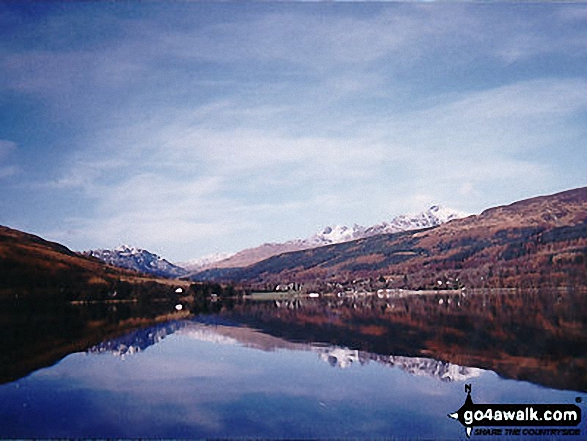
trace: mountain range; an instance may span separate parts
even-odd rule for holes
[[[498,286],[527,287],[577,284],[584,286],[587,281],[587,188],[584,187],[547,196],[541,196],[486,210],[481,213],[423,229],[373,235],[356,240],[277,255],[245,267],[211,269],[192,276],[193,280],[221,280],[255,285],[261,289],[269,289],[278,284],[302,283],[317,289],[326,289],[328,284],[345,284],[357,279],[378,280],[369,288],[399,288],[422,289],[463,286],[475,287]]]
[[[58,287],[63,296],[73,299],[83,296],[91,296],[87,283],[101,296],[106,295],[123,280],[140,279],[138,271],[170,277],[187,277],[194,281],[232,282],[262,289],[274,289],[277,284],[303,284],[306,289],[329,290],[365,279],[369,289],[386,289],[397,288],[420,289],[455,287],[519,287],[587,285],[587,186],[547,196],[541,196],[486,210],[480,214],[463,218],[435,207],[417,216],[400,216],[391,222],[369,227],[328,227],[321,233],[307,239],[291,241],[284,244],[266,244],[240,253],[216,263],[217,267],[189,274],[179,267],[154,254],[138,249],[123,247],[113,251],[101,250],[82,255],[63,246],[23,232],[0,226],[0,296],[16,288],[25,288],[23,293]],[[135,271],[124,270],[105,264],[94,256]]]
[[[587,284],[587,186],[547,196],[541,196],[490,209],[476,215],[417,230],[387,233],[274,256],[246,267],[211,269],[190,277],[195,280],[231,281],[249,289],[275,289],[276,285],[302,285],[305,291],[336,294],[319,298],[325,308],[319,309],[315,303],[304,309],[281,307],[271,302],[244,302],[256,308],[251,314],[233,310],[227,318],[296,342],[300,335],[321,335],[322,340],[339,347],[353,347],[360,341],[364,352],[426,358],[432,353],[433,358],[462,365],[488,368],[512,378],[525,378],[556,387],[585,389],[585,304],[583,297]],[[39,366],[55,362],[75,346],[75,351],[95,345],[107,330],[114,332],[117,323],[99,319],[74,305],[87,302],[100,303],[100,311],[109,317],[117,313],[131,329],[146,322],[128,318],[131,306],[151,320],[152,308],[161,308],[163,319],[180,302],[179,286],[193,294],[180,301],[191,302],[194,311],[204,310],[198,299],[218,290],[221,286],[158,278],[111,266],[94,257],[77,253],[58,243],[0,225],[0,320],[5,326],[0,353],[0,382],[13,380]],[[336,365],[355,359],[353,354],[337,351],[323,356]],[[404,296],[402,289],[425,289],[438,288],[432,295]],[[492,288],[472,294],[468,288]],[[361,291],[369,291],[378,295],[360,296]],[[31,319],[31,309],[43,317]],[[71,337],[75,331],[78,341],[72,346]],[[501,288],[546,288],[544,289],[494,289]],[[353,322],[348,317],[359,314]]]
[[[174,264],[151,252],[143,249],[123,245],[113,249],[102,249],[86,251],[85,254],[95,257],[111,265],[161,277],[174,278],[197,273],[213,268],[230,268],[245,267],[279,254],[295,251],[317,248],[322,246],[345,242],[381,234],[392,233],[436,226],[454,219],[465,217],[465,213],[437,206],[432,206],[427,210],[419,213],[397,216],[389,222],[384,222],[368,227],[355,224],[351,227],[343,225],[328,226],[318,233],[304,239],[296,239],[281,243],[267,243],[235,253],[217,253],[205,256],[201,258]]]
[[[325,227],[322,231],[303,239],[296,239],[281,243],[266,243],[256,247],[250,248],[234,253],[219,253],[190,261],[179,265],[192,274],[213,268],[228,268],[245,267],[279,254],[295,251],[317,248],[322,246],[351,241],[380,234],[393,233],[436,226],[454,219],[465,217],[466,213],[438,206],[432,206],[428,210],[413,214],[404,214],[387,221],[368,227],[356,224],[352,226],[340,225],[333,225]]]

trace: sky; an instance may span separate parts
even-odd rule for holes
[[[232,252],[266,243],[311,236],[330,224],[373,225],[400,214],[418,212],[436,204],[471,213],[523,199],[587,185],[587,5],[564,3],[464,3],[120,2],[0,3],[0,224],[42,236],[79,251],[127,244],[147,249],[175,262],[218,252]]]

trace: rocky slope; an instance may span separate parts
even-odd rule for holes
[[[173,264],[159,256],[146,250],[123,245],[111,250],[106,249],[92,250],[85,252],[86,255],[92,256],[114,266],[160,277],[173,278],[185,275],[188,271],[178,266]]]

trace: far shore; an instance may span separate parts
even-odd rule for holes
[[[458,295],[462,296],[486,294],[495,295],[501,295],[514,294],[521,291],[528,291],[520,288],[478,288],[472,289],[462,288],[460,289],[417,290],[401,289],[382,289],[374,292],[368,291],[347,291],[335,293],[331,292],[327,293],[313,293],[297,291],[253,292],[242,297],[245,299],[261,301],[284,300],[298,298],[356,298],[375,297],[383,299],[401,298],[415,296],[427,296]],[[565,292],[569,290],[587,290],[587,288],[577,287],[553,287],[547,289],[559,292]]]

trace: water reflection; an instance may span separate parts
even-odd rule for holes
[[[587,294],[583,291],[539,291],[487,290],[475,292],[446,291],[425,295],[385,298],[375,296],[311,299],[293,299],[289,301],[253,301],[235,308],[227,314],[233,319],[289,340],[300,341],[316,341],[363,350],[372,353],[430,357],[459,365],[472,366],[492,370],[507,378],[529,381],[550,387],[583,391],[587,389]]]
[[[0,386],[0,436],[5,437],[73,437],[252,438],[391,438],[454,438],[462,435],[462,427],[445,416],[463,403],[463,381],[472,382],[488,402],[515,402],[519,400],[569,402],[574,399],[575,393],[547,389],[522,382],[503,380],[490,371],[464,367],[423,357],[385,356],[343,347],[289,341],[243,326],[186,320],[152,326],[91,347],[86,352],[71,354],[53,367],[40,370],[16,382]]]
[[[73,305],[68,302],[20,301],[14,302],[2,302],[0,306],[0,384],[22,377],[37,369],[51,365],[71,353],[82,351],[103,341],[114,338],[131,329],[147,326],[154,323],[168,320],[183,315],[178,313],[173,314],[173,305],[165,302],[137,303],[129,302],[107,303],[99,303],[88,305]]]
[[[344,347],[322,345],[314,343],[292,342],[263,333],[255,329],[234,324],[230,325],[212,324],[209,318],[204,324],[196,320],[176,321],[131,332],[119,338],[107,341],[88,349],[87,353],[108,353],[123,358],[141,352],[172,334],[176,334],[194,340],[222,345],[240,345],[244,347],[270,352],[281,350],[304,351],[316,354],[319,359],[333,367],[343,369],[349,368],[354,364],[364,365],[374,362],[391,367],[396,367],[412,375],[425,376],[448,382],[465,380],[479,376],[482,370],[457,365],[423,357],[410,357],[375,354]]]
[[[173,302],[127,303],[106,303],[81,306],[64,303],[5,303],[0,309],[0,331],[4,337],[0,342],[0,383],[14,380],[42,367],[51,365],[70,353],[84,351],[91,347],[95,350],[109,350],[123,333],[128,340],[140,336],[141,341],[120,346],[118,350],[122,355],[146,348],[162,336],[158,332],[168,333],[177,330],[174,320],[195,313],[201,323],[241,325],[262,331],[257,336],[264,334],[286,341],[349,348],[349,353],[324,355],[325,359],[340,366],[361,362],[360,353],[370,354],[370,359],[399,356],[403,357],[439,360],[447,365],[466,366],[491,370],[507,378],[529,381],[553,388],[587,391],[587,295],[580,291],[521,291],[496,290],[466,293],[459,291],[440,291],[431,295],[328,297],[315,298],[297,297],[277,300],[229,302],[223,304],[216,299],[188,304],[178,313]],[[155,332],[140,329],[163,322],[163,330]],[[126,334],[134,329],[136,334]]]
[[[184,322],[172,321],[164,324],[143,329],[133,331],[116,339],[108,340],[90,348],[86,351],[89,353],[110,353],[123,358],[128,355],[132,355],[144,350],[153,345],[158,343],[171,334],[185,326]]]
[[[3,370],[5,384],[0,386],[0,437],[132,437],[195,438],[216,437],[311,438],[367,437],[454,438],[463,434],[460,426],[445,416],[463,404],[463,383],[473,383],[477,401],[490,403],[535,402],[574,402],[578,390],[585,390],[585,310],[584,293],[532,293],[486,292],[465,294],[444,292],[431,295],[399,298],[295,298],[285,301],[246,301],[205,308],[212,313],[196,314],[201,306],[188,305],[178,314],[174,304],[35,305],[1,310]]]

